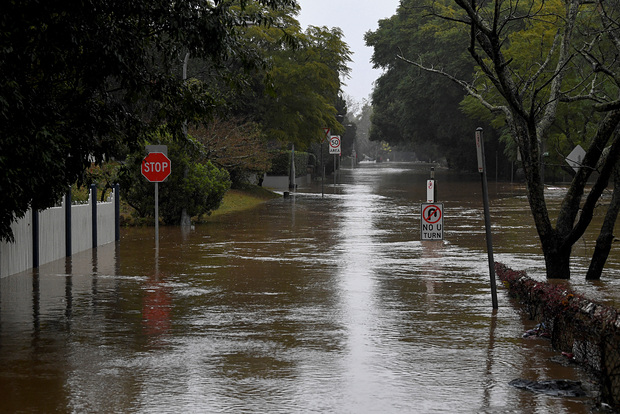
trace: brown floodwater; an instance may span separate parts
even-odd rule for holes
[[[444,202],[444,241],[420,242],[420,202],[425,198],[428,167],[393,163],[368,165],[340,172],[336,184],[328,179],[322,197],[320,182],[284,198],[272,200],[250,211],[223,216],[189,230],[162,226],[157,249],[152,228],[124,228],[121,241],[0,280],[0,412],[231,413],[587,413],[595,410],[591,398],[560,398],[530,393],[508,385],[517,377],[532,380],[565,379],[582,381],[589,390],[589,378],[577,367],[564,365],[546,338],[521,338],[532,325],[498,283],[499,310],[492,311],[479,176],[437,172],[438,201]],[[522,186],[489,183],[496,260],[542,279],[544,269]],[[617,303],[619,258],[613,254],[602,282],[586,283],[581,275],[594,242],[583,240],[575,251],[572,285],[601,300]],[[550,200],[560,199],[562,187],[549,187]]]

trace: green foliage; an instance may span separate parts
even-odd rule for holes
[[[374,48],[372,61],[374,66],[385,70],[378,80],[372,95],[373,110],[370,140],[375,141],[384,141],[394,145],[404,144],[413,148],[419,159],[439,159],[445,157],[452,168],[471,169],[475,166],[475,148],[472,143],[474,130],[486,124],[470,119],[459,106],[466,94],[462,88],[446,78],[422,70],[397,58],[397,56],[411,57],[460,77],[471,78],[474,71],[474,63],[467,53],[468,37],[460,29],[456,22],[435,19],[427,6],[432,3],[415,0],[404,0],[394,16],[380,21],[377,31],[367,33],[365,37],[367,45]],[[435,7],[445,12],[450,11],[451,1],[443,0],[432,2]],[[487,127],[487,137],[492,143],[493,132]],[[487,147],[488,151],[495,151],[495,144]]]
[[[181,212],[184,207],[190,217],[207,214],[219,206],[224,195],[231,185],[228,172],[213,165],[210,161],[198,162],[200,150],[190,143],[178,143],[166,138],[162,143],[168,144],[168,156],[171,160],[172,170],[171,174],[165,182],[159,183],[159,202],[160,214],[166,224],[179,224],[181,219]],[[136,210],[137,214],[141,217],[154,216],[154,183],[149,182],[141,175],[141,163],[145,153],[139,152],[131,155],[120,173],[121,195],[126,202]]]
[[[620,41],[618,35],[620,11],[615,4],[598,0],[592,2],[552,0],[531,0],[524,2],[488,3],[482,3],[475,10],[467,0],[453,0],[465,17],[457,20],[467,23],[465,29],[472,35],[469,51],[481,76],[469,82],[459,82],[483,105],[497,116],[493,123],[506,122],[507,130],[502,135],[511,137],[518,150],[527,186],[528,199],[542,247],[548,278],[570,278],[571,248],[590,226],[594,211],[620,157],[620,136],[617,131],[620,120],[620,91],[618,84]],[[556,218],[551,218],[546,204],[545,181],[550,167],[565,167],[564,158],[575,144],[583,142],[586,153],[566,192]],[[606,238],[618,215],[610,209],[600,233],[601,240]],[[600,270],[607,257],[606,249],[596,249],[591,262]],[[609,148],[606,156],[602,157],[605,147]]]
[[[291,15],[282,11],[271,16],[279,22],[278,26],[247,28],[246,33],[247,43],[256,49],[256,53],[265,57],[269,64],[264,71],[257,73],[248,81],[251,87],[246,90],[247,96],[240,100],[243,104],[236,109],[239,113],[261,124],[268,138],[284,143],[294,143],[299,149],[306,149],[310,143],[319,141],[323,136],[322,127],[330,127],[335,135],[345,131],[336,118],[339,95],[342,84],[341,79],[347,77],[350,69],[346,66],[350,59],[351,53],[343,38],[341,29],[309,26],[303,33],[298,22]]]
[[[209,118],[223,97],[211,88],[211,82],[185,82],[181,76],[181,66],[185,53],[208,64],[210,78],[218,81],[231,78],[226,63],[232,61],[239,67],[247,67],[259,57],[248,50],[238,37],[238,28],[250,24],[269,23],[268,10],[295,7],[295,0],[216,1],[190,2],[163,0],[139,1],[89,0],[75,4],[59,0],[4,1],[0,15],[0,97],[0,191],[2,195],[0,206],[0,239],[12,239],[10,225],[16,217],[22,217],[30,206],[40,209],[54,205],[71,184],[79,180],[93,158],[97,163],[139,148],[147,135],[162,127],[181,139],[184,121]],[[258,6],[251,11],[246,7],[250,4]]]
[[[101,201],[105,201],[109,189],[110,191],[118,181],[118,176],[121,165],[117,161],[104,162],[100,165],[93,165],[85,171],[84,183],[88,186],[96,183],[100,200]]]
[[[190,217],[202,215],[218,208],[224,195],[231,185],[227,171],[216,167],[209,161],[204,164],[189,161],[183,166],[187,168],[187,177],[181,171],[176,175],[171,177],[170,181],[161,186],[161,200],[160,209],[163,220],[167,224],[179,224],[183,207]]]
[[[225,120],[216,118],[207,124],[190,130],[191,136],[204,147],[204,160],[210,160],[217,166],[225,169],[229,172],[233,187],[239,187],[248,182],[250,176],[256,174],[261,175],[270,168],[270,158],[269,149],[264,134],[256,123],[250,122],[244,122],[238,119],[231,119]]]
[[[87,186],[80,186],[74,183],[71,187],[71,199],[72,203],[80,204],[84,204],[88,203],[90,195],[90,188]]]
[[[268,173],[268,174],[273,175],[288,176],[289,174],[291,158],[291,151],[285,151],[283,150],[272,153],[272,166]],[[307,170],[308,166],[314,166],[316,163],[316,157],[312,154],[307,152],[295,151],[295,176],[299,177],[307,174]]]
[[[543,110],[548,106],[542,103],[549,99],[551,82],[558,74],[555,69],[557,54],[550,54],[550,61],[555,64],[537,74],[552,47],[555,34],[563,29],[564,23],[560,17],[566,8],[565,2],[554,0],[542,3],[538,1],[532,2],[537,10],[544,5],[543,12],[539,13],[535,19],[525,19],[517,24],[508,25],[503,52],[510,61],[511,70],[523,80],[535,79],[532,85],[523,89],[520,93],[526,107],[535,111],[537,120],[543,116]],[[551,128],[543,139],[543,151],[549,154],[545,159],[547,173],[560,173],[564,162],[564,158],[578,144],[587,148],[589,139],[594,133],[603,115],[593,110],[590,103],[585,100],[573,102],[561,102],[557,108],[557,115]],[[470,116],[490,122],[493,127],[502,133],[498,136],[505,146],[505,155],[513,161],[517,160],[518,148],[506,122],[505,114],[501,112],[491,112],[481,104],[479,100],[470,96],[462,102],[461,108]],[[578,90],[583,80],[582,75],[586,70],[576,59],[572,59],[571,64],[567,65],[563,75],[564,89],[568,91]],[[504,99],[488,77],[479,77],[475,84],[479,91],[483,91],[486,101],[495,105],[502,105]],[[587,20],[592,18],[591,13],[584,10],[580,22],[584,26],[580,28],[577,45],[588,40],[584,37],[592,23]],[[604,86],[610,96],[614,93],[608,86]],[[520,11],[526,15],[524,7],[522,3]],[[490,59],[485,59],[486,64],[490,64]],[[605,85],[604,79],[599,86]]]

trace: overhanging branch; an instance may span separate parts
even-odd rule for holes
[[[484,106],[492,112],[501,112],[510,117],[509,109],[505,106],[500,106],[494,105],[489,102],[480,94],[476,90],[472,85],[465,81],[457,78],[454,76],[440,69],[425,66],[420,63],[410,60],[400,54],[396,57],[402,61],[417,67],[425,71],[438,74],[447,78],[461,87],[471,96],[475,98]]]

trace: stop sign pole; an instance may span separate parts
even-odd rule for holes
[[[158,184],[166,179],[171,174],[171,160],[162,152],[150,152],[142,161],[141,171],[143,176],[150,182],[154,182],[155,186],[155,230],[156,250],[159,246],[159,209],[158,202],[159,197]],[[167,149],[163,145],[161,149],[167,152]]]

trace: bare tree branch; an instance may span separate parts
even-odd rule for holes
[[[566,72],[565,70],[572,56],[570,52],[573,32],[575,23],[579,10],[581,0],[570,0],[569,9],[566,18],[564,32],[561,39],[559,54],[554,77],[551,83],[551,88],[548,101],[549,103],[545,109],[545,113],[537,125],[537,131],[540,137],[544,136],[550,127],[555,122],[557,111],[557,107],[561,93],[561,88]]]
[[[463,88],[470,95],[478,100],[484,106],[492,112],[502,112],[507,116],[509,113],[509,109],[504,106],[497,106],[490,103],[470,84],[440,69],[425,66],[420,63],[410,60],[402,56],[402,54],[396,57],[404,62],[415,66],[427,72],[439,74],[449,79]]]

